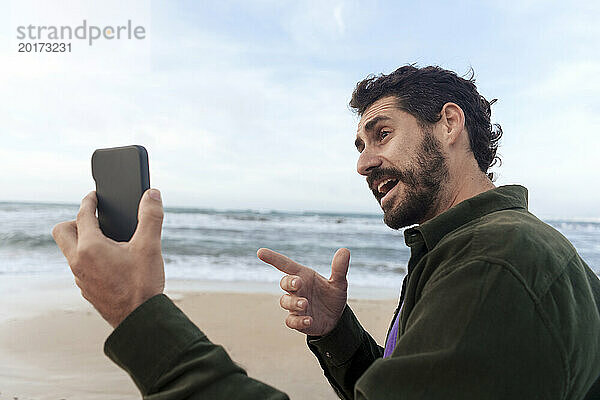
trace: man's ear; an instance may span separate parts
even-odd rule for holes
[[[450,102],[443,105],[441,112],[441,118],[439,122],[442,124],[443,129],[442,136],[448,146],[456,144],[465,128],[465,118],[463,110],[457,104]]]

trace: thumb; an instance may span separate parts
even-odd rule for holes
[[[340,282],[346,282],[346,276],[348,271],[350,258],[350,251],[345,248],[338,249],[333,258],[331,268],[331,275],[330,280]]]
[[[136,241],[151,242],[156,241],[160,242],[163,218],[163,209],[160,191],[156,189],[148,189],[141,198],[138,210],[138,224],[133,237]]]

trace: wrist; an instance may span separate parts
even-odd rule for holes
[[[145,293],[145,294],[136,296],[121,307],[112,315],[108,318],[106,318],[107,322],[114,328],[118,326],[132,313],[139,307],[147,301],[152,298],[163,293],[162,289],[161,291],[157,291]]]

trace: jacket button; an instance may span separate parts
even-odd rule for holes
[[[325,355],[327,358],[331,358],[331,356],[330,352],[326,352]]]

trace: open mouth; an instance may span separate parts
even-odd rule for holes
[[[380,182],[377,188],[378,194],[378,196],[380,200],[380,204],[381,204],[388,193],[396,186],[399,181],[398,179],[394,179],[390,178]]]

